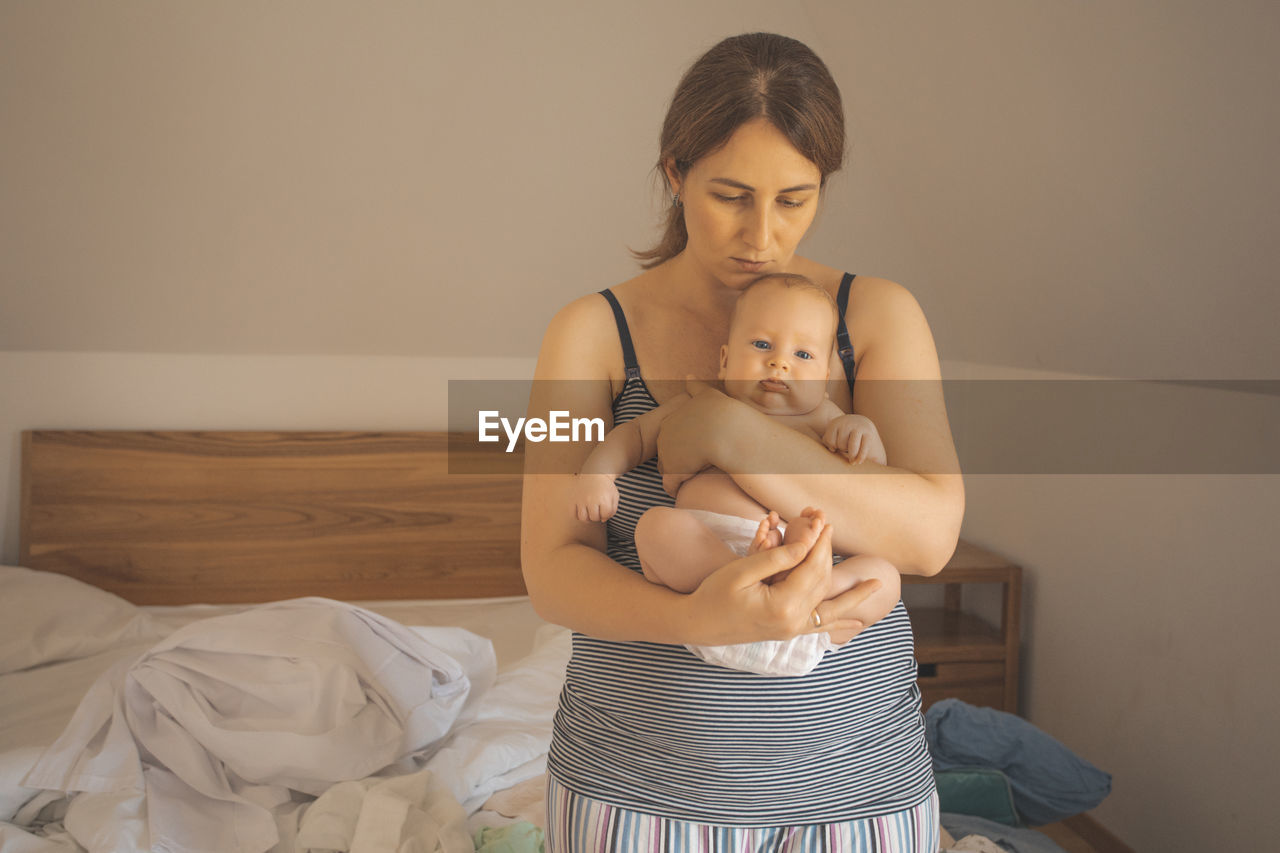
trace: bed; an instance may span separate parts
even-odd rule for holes
[[[518,564],[520,474],[472,464],[445,433],[31,431],[23,434],[19,567],[4,568],[5,653],[0,670],[0,853],[94,849],[245,849],[468,850],[477,832],[537,824],[551,719],[569,649],[569,632],[538,619],[527,599]],[[1053,837],[1067,850],[1125,850],[1058,826]],[[145,731],[131,747],[112,740],[128,727]],[[312,658],[313,649],[341,648],[339,663]],[[280,770],[278,754],[315,757]],[[236,665],[229,675],[210,662],[213,654]],[[232,752],[204,756],[212,741]],[[179,768],[155,771],[157,755]],[[218,735],[188,734],[204,724]]]

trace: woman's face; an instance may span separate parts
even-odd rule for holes
[[[739,127],[724,146],[694,163],[682,180],[670,165],[667,174],[682,200],[689,238],[684,254],[710,276],[729,287],[740,288],[764,273],[787,271],[797,246],[816,215],[821,177],[820,169],[796,150],[786,137],[768,120],[760,117]]]

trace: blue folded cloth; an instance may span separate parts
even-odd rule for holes
[[[1111,791],[1111,776],[1075,754],[1058,741],[1016,715],[989,708],[976,707],[955,699],[945,699],[930,706],[926,713],[926,734],[936,772],[968,767],[990,767],[1001,771],[1008,777],[1016,809],[1025,823],[1035,825],[1055,822],[1096,807]]]

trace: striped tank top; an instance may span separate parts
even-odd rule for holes
[[[888,814],[918,805],[933,794],[934,785],[917,685],[912,632],[907,612],[900,600],[891,613],[838,650],[828,653],[814,671],[803,677],[769,677],[705,663],[680,645],[602,640],[575,633],[547,763],[550,774],[572,792],[636,811],[681,820],[731,826],[774,826],[840,822]],[[607,555],[632,571],[641,571],[634,543],[634,526],[646,508],[674,503],[663,490],[655,459],[618,478],[619,510],[607,524]],[[606,290],[618,321],[627,367],[626,383],[612,404],[615,426],[657,406],[640,375],[621,308]],[[847,296],[848,275],[840,296]]]

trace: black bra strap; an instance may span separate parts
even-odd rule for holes
[[[857,366],[855,353],[845,321],[847,311],[850,287],[855,277],[853,273],[845,273],[839,287],[837,301],[839,316],[837,332],[838,353],[842,363],[850,391],[852,394]]]
[[[627,380],[640,378],[640,372],[628,326],[624,313],[618,301],[608,288],[598,292],[608,300],[613,312],[623,352]]]

